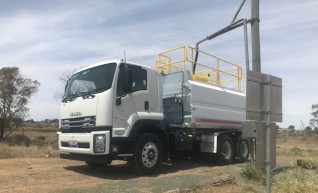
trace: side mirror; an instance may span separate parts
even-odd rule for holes
[[[122,69],[121,68],[123,74],[122,79],[122,84],[124,93],[127,94],[132,92],[132,73],[131,68],[128,68],[130,67],[125,65]]]

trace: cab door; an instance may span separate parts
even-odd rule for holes
[[[113,137],[122,137],[127,136],[129,131],[134,123],[136,121],[140,119],[139,112],[147,112],[149,109],[149,98],[148,85],[147,70],[141,67],[132,65],[123,64],[120,66],[117,85],[115,110],[113,120]]]

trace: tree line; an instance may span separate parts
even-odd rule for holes
[[[318,104],[313,104],[311,110],[311,114],[310,112],[311,117],[309,121],[309,125],[307,126],[304,125],[302,126],[304,131],[308,132],[312,132],[313,131],[317,133],[318,133]],[[290,132],[294,132],[296,129],[297,128],[293,125],[290,125],[288,128],[288,129]]]
[[[41,122],[49,124],[55,123],[59,123],[59,119],[55,118],[56,119],[45,119],[40,121],[36,121],[33,119],[29,119],[24,122],[30,123],[34,123]]]

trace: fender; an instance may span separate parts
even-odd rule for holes
[[[163,160],[166,161],[168,160],[169,144],[169,140],[168,135],[163,126],[162,127],[162,122],[159,120],[149,120],[142,119],[144,120],[138,120],[134,125],[131,130],[129,137],[133,139],[134,143],[138,138],[138,136],[142,133],[153,133],[157,135],[160,139],[162,141],[163,151]]]
[[[139,129],[141,126],[146,125],[153,125],[159,127],[160,127],[161,122],[163,119],[163,113],[149,112],[136,112],[132,114],[131,114],[126,123],[124,127],[125,128],[117,128],[115,129],[120,129],[124,131],[125,133],[120,137],[134,137],[136,133],[136,129]]]
[[[130,131],[129,138],[131,138],[135,140],[139,133],[144,132],[149,132],[156,133],[160,131],[158,130],[162,130],[159,132],[164,132],[164,133],[166,132],[162,129],[161,122],[160,120],[142,119],[137,121],[136,121],[134,125],[133,126]]]

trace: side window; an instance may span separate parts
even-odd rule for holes
[[[130,85],[132,89],[132,92],[134,92],[142,90],[147,90],[147,71],[139,68],[131,67],[132,85]],[[117,96],[121,96],[125,94],[124,92],[123,85],[128,83],[126,82],[125,82],[123,77],[124,75],[124,74],[120,69],[118,77],[117,90]]]
[[[147,90],[147,71],[139,68],[134,68],[133,66],[132,71],[132,92],[134,92],[142,90]]]

